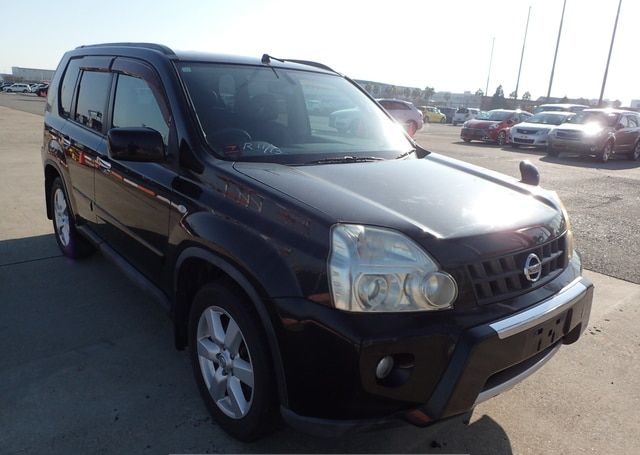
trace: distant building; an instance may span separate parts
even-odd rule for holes
[[[418,100],[422,97],[422,91],[420,88],[403,86],[398,86],[379,82],[362,80],[355,80],[365,91],[375,98],[393,98],[411,101]]]
[[[30,82],[51,81],[54,75],[55,70],[40,69],[32,68],[12,67],[12,76],[16,79],[25,81]]]
[[[477,96],[469,91],[462,92],[464,93],[438,92],[431,97],[430,104],[437,106],[452,107],[456,108],[463,107],[480,108],[482,100],[482,96]]]

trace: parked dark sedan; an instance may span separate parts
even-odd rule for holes
[[[602,162],[606,162],[615,154],[625,154],[632,160],[640,160],[640,114],[635,112],[613,109],[587,109],[578,113],[564,124],[557,127],[549,133],[548,138],[547,153],[552,156],[557,156],[563,152],[598,156]]]

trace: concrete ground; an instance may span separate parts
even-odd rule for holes
[[[597,286],[590,326],[577,344],[564,347],[543,369],[512,390],[477,407],[469,427],[455,420],[429,429],[406,427],[335,439],[317,439],[286,428],[255,444],[238,444],[212,423],[198,396],[186,353],[173,350],[172,325],[162,310],[100,255],[78,262],[62,258],[45,215],[40,160],[42,116],[0,107],[0,310],[0,453],[191,453],[214,452],[249,453],[338,453],[342,452],[520,454],[640,453],[637,427],[640,420],[640,312],[640,286],[595,272],[584,272]],[[618,188],[618,177],[629,184],[627,195],[632,198],[640,195],[639,168],[607,169],[545,162],[538,153],[508,152],[495,147],[457,145],[457,128],[438,124],[418,134],[418,140],[437,151],[510,170],[506,172],[517,176],[517,158],[529,158],[556,170],[543,170],[543,184],[556,188],[562,196],[581,193],[575,182],[610,178],[610,188]],[[611,224],[610,229],[635,222],[626,216],[632,209],[600,219],[595,208],[580,210],[580,197],[566,200],[570,214],[579,213],[580,223]],[[609,249],[622,240],[611,237],[595,241],[614,266],[625,269],[625,253],[633,244]],[[0,105],[6,106],[11,95],[0,95]]]

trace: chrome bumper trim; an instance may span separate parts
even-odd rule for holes
[[[516,385],[521,382],[544,366],[557,352],[563,344],[559,342],[547,354],[526,370],[504,382],[482,392],[477,396],[474,406],[490,399],[512,388]]]
[[[528,329],[555,316],[563,311],[585,295],[588,288],[581,282],[581,278],[578,278],[564,288],[557,294],[529,309],[490,324],[490,327],[497,332],[499,338],[504,339]]]

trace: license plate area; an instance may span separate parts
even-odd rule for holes
[[[525,350],[527,356],[532,356],[554,344],[566,334],[567,330],[567,326],[571,320],[571,310],[568,310],[546,321],[531,329],[527,337]]]

